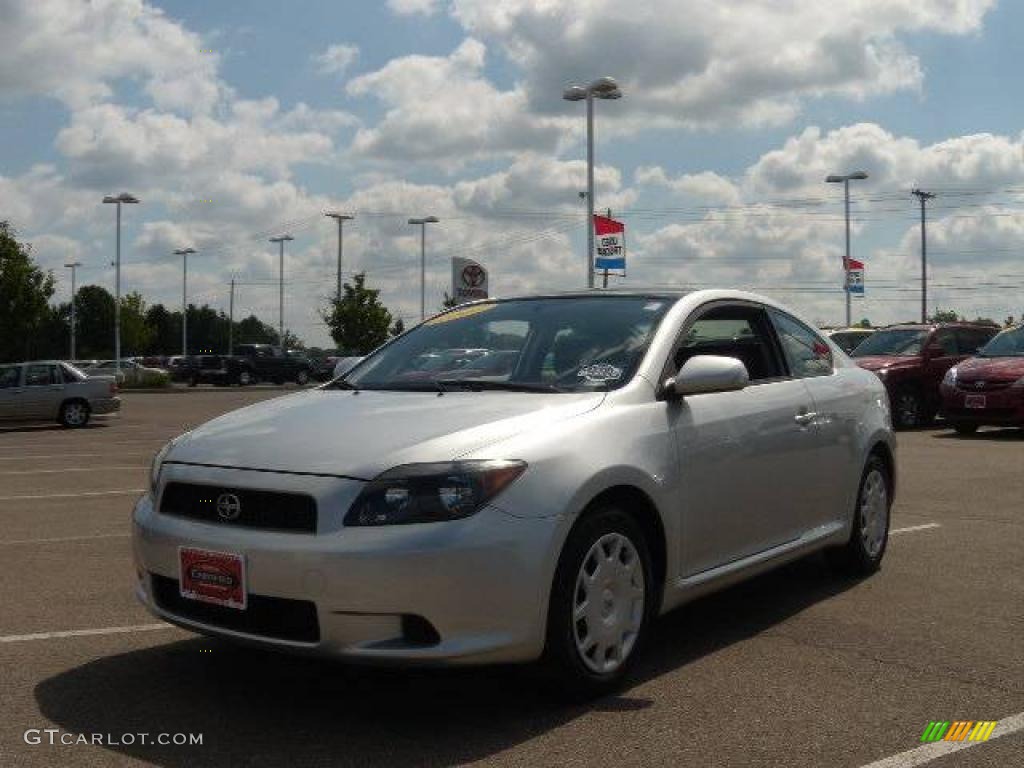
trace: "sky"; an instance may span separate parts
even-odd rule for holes
[[[345,277],[362,270],[392,311],[408,322],[419,319],[419,231],[407,218],[437,215],[427,234],[427,312],[440,308],[453,256],[476,258],[489,269],[493,296],[576,289],[585,285],[585,110],[560,98],[565,86],[608,75],[619,80],[623,99],[596,102],[596,206],[625,221],[628,270],[609,282],[623,288],[741,287],[773,296],[822,325],[844,322],[842,186],[823,183],[828,174],[865,170],[870,178],[851,184],[853,257],[866,263],[866,295],[854,300],[853,317],[884,323],[917,319],[920,309],[920,214],[913,187],[936,193],[928,209],[929,309],[952,308],[970,317],[1024,314],[1024,103],[1020,82],[1024,3],[992,0],[638,0],[290,0],[165,1],[121,0],[0,0],[0,211],[58,280],[57,302],[71,294],[66,262],[80,260],[79,282],[113,287],[114,211],[101,198],[126,191],[142,201],[124,209],[122,291],[140,290],[148,302],[181,306],[182,264],[172,251],[190,246],[188,301],[227,309],[230,279],[236,279],[236,317],[252,312],[277,327],[279,253],[269,237],[290,233],[285,255],[285,325],[311,346],[331,343],[320,313],[335,285],[337,227],[325,211],[352,213],[344,233]]]

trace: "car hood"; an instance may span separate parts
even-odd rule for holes
[[[853,358],[854,362],[860,367],[870,371],[877,371],[884,368],[909,368],[921,365],[921,358],[918,356],[864,356]]]
[[[971,381],[984,380],[1005,382],[1006,381],[1016,381],[1024,376],[1024,357],[997,357],[987,358],[973,357],[957,365],[957,376],[959,381]]]
[[[176,442],[164,461],[214,465],[276,471],[314,473],[371,479],[389,468],[405,463],[450,460],[529,430],[550,430],[554,423],[581,415],[597,407],[605,397],[603,393],[558,394],[502,392],[451,392],[440,395],[430,392],[359,391],[320,389],[259,403],[219,417],[191,431]],[[524,458],[496,455],[492,458]]]

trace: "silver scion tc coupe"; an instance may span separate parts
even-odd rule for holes
[[[895,483],[895,446],[885,390],[875,375],[856,366],[807,322],[771,300],[743,292],[715,290],[687,294],[603,292],[482,301],[439,314],[375,351],[344,376],[322,387],[250,406],[215,419],[168,443],[153,459],[151,490],[135,506],[133,533],[137,596],[156,616],[198,632],[284,649],[378,662],[455,664],[544,660],[579,689],[596,693],[622,680],[655,617],[688,600],[819,549],[850,573],[866,575],[878,568],[885,551]],[[502,376],[406,376],[425,356],[456,347],[516,353]]]

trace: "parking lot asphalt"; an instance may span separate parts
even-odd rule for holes
[[[937,428],[899,436],[899,486],[887,556],[880,574],[860,583],[833,576],[820,557],[812,557],[682,608],[658,621],[633,684],[615,696],[584,704],[566,704],[529,668],[430,670],[367,669],[243,649],[160,624],[133,601],[128,531],[132,503],[146,485],[150,457],[165,440],[220,413],[281,394],[286,390],[197,390],[178,396],[126,393],[122,414],[75,432],[45,425],[0,430],[0,766],[133,764],[171,766],[442,765],[480,763],[498,765],[863,766],[920,746],[919,737],[930,720],[1004,720],[1024,710],[1024,432],[987,429],[968,439]],[[939,767],[1024,765],[1024,730],[926,763]],[[26,729],[60,729],[54,737],[103,734],[106,744],[59,745],[25,743]],[[202,746],[142,744],[141,734],[202,734]]]

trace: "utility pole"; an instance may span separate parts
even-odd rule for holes
[[[71,310],[70,323],[70,355],[69,360],[74,361],[76,357],[76,268],[81,266],[81,262],[76,261],[63,265],[71,270],[71,295],[70,306]]]
[[[229,348],[228,352],[229,356],[233,355],[233,325],[235,289],[235,279],[233,276],[230,283],[229,314]]]
[[[419,225],[421,229],[421,321],[425,320],[425,240],[426,224],[431,223],[438,223],[439,219],[435,216],[428,216],[423,218],[412,218],[408,219],[408,224],[413,225]]]
[[[830,175],[824,180],[828,183],[844,183],[845,238],[844,275],[845,309],[846,328],[851,326],[851,295],[849,281],[849,275],[851,255],[850,238],[850,205],[849,182],[853,180],[863,180],[868,178],[868,173],[861,171],[843,175]]]
[[[279,254],[279,345],[283,352],[285,343],[283,315],[284,309],[284,243],[295,239],[291,236],[286,234],[269,239],[269,241],[278,243],[280,247]]]
[[[115,265],[115,299],[114,340],[115,376],[116,383],[121,384],[120,367],[121,355],[120,332],[120,293],[121,283],[120,278],[121,256],[121,204],[139,204],[139,199],[127,193],[122,193],[117,196],[104,196],[102,203],[107,204],[116,204],[116,228]]]
[[[920,208],[921,248],[921,323],[927,322],[927,261],[926,238],[926,205],[927,201],[935,197],[935,194],[923,191],[920,189],[916,188],[910,193],[919,198]]]
[[[175,250],[173,254],[182,256],[183,262],[183,279],[182,302],[182,356],[188,356],[187,345],[187,263],[188,255],[196,253],[193,248],[189,247],[188,248]]]
[[[588,288],[594,288],[594,124],[594,98],[612,100],[622,98],[622,93],[616,81],[610,77],[602,77],[586,85],[570,85],[563,93],[563,99],[569,101],[586,101],[587,175],[587,226],[586,283]]]
[[[353,220],[355,215],[349,215],[336,212],[326,212],[326,216],[337,220],[338,228],[337,276],[336,299],[340,302],[342,295],[342,274],[343,252],[343,226],[345,221]]]

